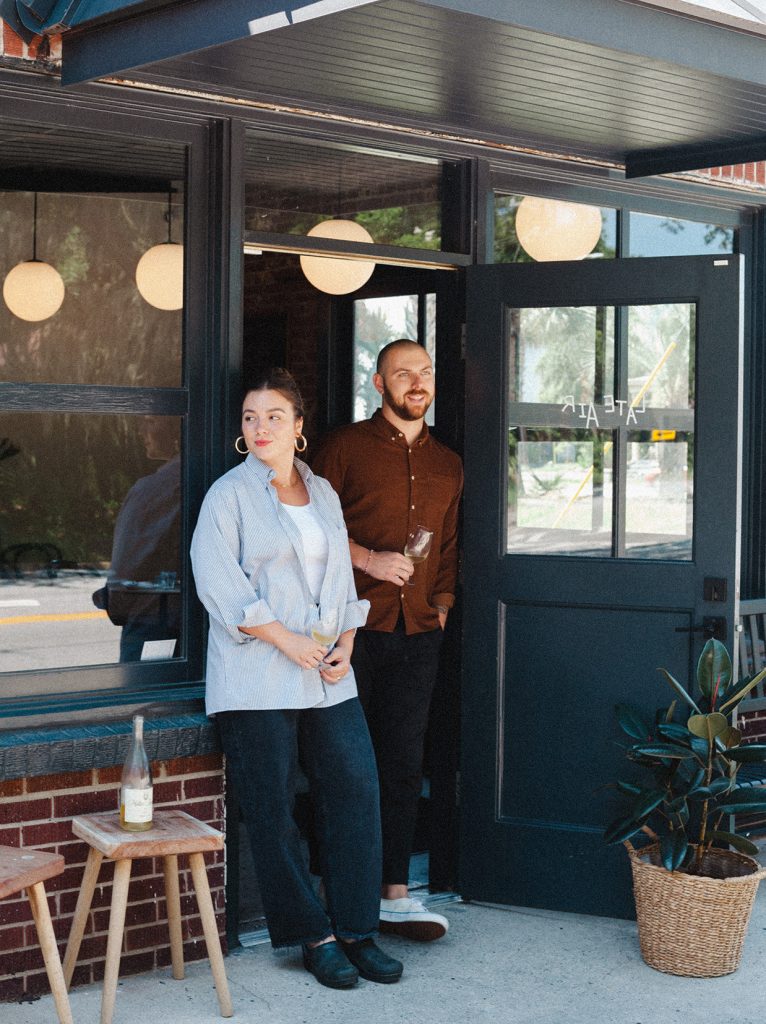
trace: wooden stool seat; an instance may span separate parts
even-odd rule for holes
[[[152,828],[144,832],[127,832],[120,827],[118,813],[110,812],[79,816],[72,820],[72,831],[91,846],[66,951],[63,970],[66,985],[70,985],[102,863],[104,857],[115,862],[101,1010],[101,1024],[111,1024],[115,1001],[132,859],[161,856],[163,860],[173,978],[183,980],[184,971],[178,871],[178,855],[188,855],[208,953],[222,1017],[230,1017],[233,1012],[203,856],[204,852],[223,849],[224,838],[221,832],[179,810],[154,812]]]
[[[14,847],[0,846],[0,899],[13,895],[23,890],[27,892],[56,1009],[61,1024],[73,1024],[63,972],[51,920],[43,882],[64,872],[64,858],[60,855]]]

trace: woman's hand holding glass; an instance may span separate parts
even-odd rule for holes
[[[320,669],[320,674],[323,680],[331,684],[339,682],[347,675],[350,669],[350,661],[353,648],[354,630],[349,630],[341,635],[332,649],[326,656]]]

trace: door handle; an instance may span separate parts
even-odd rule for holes
[[[725,617],[709,616],[705,616],[701,625],[696,625],[688,627],[676,627],[674,632],[685,633],[702,633],[705,639],[716,639],[722,642],[726,642],[727,626]]]

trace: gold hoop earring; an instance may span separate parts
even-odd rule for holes
[[[302,453],[306,451],[308,444],[307,440],[304,435],[300,434],[295,437],[294,445],[295,449],[298,453]],[[302,447],[299,447],[298,442],[299,438],[303,443]]]
[[[249,450],[246,445],[244,452],[239,446],[239,441],[245,441],[244,435],[240,435],[235,441],[234,446],[236,451],[241,455],[245,455],[249,454]]]

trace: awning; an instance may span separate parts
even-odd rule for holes
[[[625,165],[630,177],[766,159],[766,26],[756,16],[739,18],[680,0],[325,0],[311,3],[280,0],[126,0],[15,0],[15,4],[48,12],[63,35],[63,84],[117,76],[150,84],[339,114],[494,143],[500,142]]]

